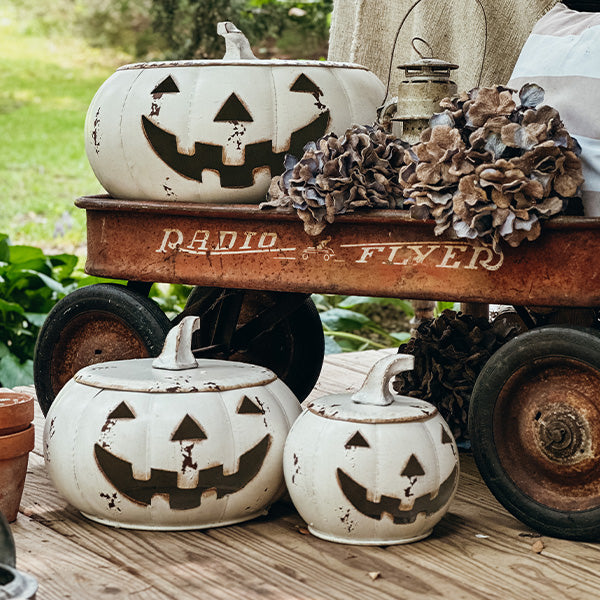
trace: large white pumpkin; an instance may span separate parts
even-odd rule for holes
[[[83,368],[61,390],[48,412],[44,434],[44,447],[47,469],[55,486],[71,504],[92,520],[115,526],[144,529],[191,529],[225,525],[250,519],[264,513],[268,506],[282,494],[285,488],[282,470],[283,447],[288,430],[300,411],[300,405],[290,389],[269,370],[255,365],[206,359],[196,361],[191,354],[187,369],[179,366],[174,370],[153,367],[153,358],[102,363]],[[165,345],[174,339],[172,330]]]
[[[447,511],[458,485],[459,469],[457,446],[447,424],[433,405],[417,399],[392,395],[389,390],[390,378],[400,371],[412,367],[413,356],[396,355],[382,359],[373,367],[360,391],[353,395],[341,394],[324,397],[309,403],[288,434],[284,452],[284,474],[291,499],[313,534],[324,539],[345,543],[378,545],[412,542],[426,537]]]
[[[384,99],[385,87],[375,75],[362,66],[352,64],[311,61],[257,60],[205,60],[197,61],[142,63],[122,66],[101,86],[90,105],[86,120],[86,150],[89,161],[99,181],[112,196],[117,198],[192,201],[215,203],[257,203],[263,201],[272,177],[282,172],[284,155],[290,153],[300,157],[305,144],[333,131],[339,135],[354,124],[372,124],[376,119],[376,108]]]

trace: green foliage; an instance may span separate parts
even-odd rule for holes
[[[0,128],[2,143],[0,147],[0,195],[2,202],[0,213],[0,231],[9,235],[13,243],[43,243],[44,250],[52,249],[75,253],[85,241],[85,212],[74,207],[74,200],[80,195],[102,193],[102,188],[94,176],[85,154],[83,133],[86,111],[95,92],[117,65],[125,61],[111,51],[100,52],[75,39],[65,37],[58,40],[22,34],[18,32],[19,23],[1,6],[0,11],[0,55],[2,62],[0,73]]]
[[[406,342],[411,335],[406,331],[397,331],[389,332],[366,315],[368,308],[377,305],[384,305],[405,314],[408,319],[413,313],[411,302],[390,298],[375,298],[359,296],[348,296],[313,294],[312,298],[319,311],[325,336],[325,350],[327,354],[350,351],[360,351],[368,349],[379,349],[389,347],[396,347],[401,343]]]
[[[225,48],[223,39],[215,32],[219,21],[232,21],[245,32],[252,44],[264,55],[283,54],[295,58],[317,58],[326,52],[333,0],[306,0],[302,1],[282,0],[55,0],[49,3],[41,3],[37,0],[9,0],[25,32],[37,35],[70,35],[83,36],[92,46],[117,48],[138,59],[150,60],[163,59],[221,58]]]
[[[170,284],[160,283],[152,286],[149,296],[154,300],[170,319],[172,319],[184,310],[185,305],[193,286],[181,284]]]
[[[77,278],[73,275],[78,261],[76,256],[68,254],[48,256],[41,249],[23,245],[10,245],[7,234],[0,234],[0,386],[9,387],[31,383],[33,378],[32,367],[32,358],[38,332],[47,314],[58,300],[77,287]]]

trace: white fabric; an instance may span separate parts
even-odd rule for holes
[[[535,82],[545,89],[545,103],[556,108],[559,112],[570,134],[577,139],[582,148],[582,163],[585,180],[583,187],[583,201],[585,214],[589,216],[600,216],[600,13],[588,13],[570,10],[560,2],[538,21],[523,47],[508,85],[517,89],[526,82]]]

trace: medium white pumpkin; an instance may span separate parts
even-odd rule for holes
[[[204,60],[132,64],[121,67],[101,86],[91,103],[86,120],[86,150],[89,161],[99,181],[112,196],[117,198],[192,201],[212,203],[258,203],[264,199],[272,176],[282,173],[285,152],[301,156],[304,145],[332,131],[340,135],[353,124],[372,124],[376,119],[376,108],[384,99],[385,87],[374,74],[359,65],[316,61],[253,60]]]
[[[169,333],[163,354],[157,359],[117,361],[85,367],[61,390],[47,414],[44,436],[44,447],[47,469],[55,486],[69,502],[90,519],[114,526],[144,529],[190,529],[224,525],[250,519],[264,513],[268,506],[284,492],[282,457],[285,438],[292,423],[300,412],[300,405],[290,390],[269,369],[247,364],[206,359],[194,360],[188,341],[197,322],[197,317],[189,317]],[[187,349],[187,356],[169,362],[170,346],[182,331],[186,332],[174,346]]]
[[[369,373],[362,388],[355,395],[342,394],[329,396],[310,402],[291,428],[284,450],[284,473],[290,497],[312,534],[327,540],[345,543],[378,545],[412,542],[426,537],[447,511],[458,484],[459,468],[457,447],[448,426],[433,405],[413,398],[393,396],[389,390],[390,379],[401,370],[412,368],[413,356],[397,355],[380,360]]]

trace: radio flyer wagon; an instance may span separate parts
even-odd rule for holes
[[[600,304],[600,218],[560,217],[547,221],[539,238],[516,248],[503,245],[498,253],[480,242],[434,235],[432,222],[412,220],[403,210],[378,210],[342,215],[318,237],[308,237],[294,211],[262,210],[250,205],[213,205],[179,202],[120,200],[105,195],[78,198],[77,206],[87,211],[88,274],[128,281],[126,285],[98,284],[78,289],[59,302],[49,316],[39,336],[35,360],[36,388],[41,406],[46,413],[59,389],[86,364],[157,354],[170,327],[188,313],[201,316],[201,327],[195,342],[197,356],[226,358],[262,364],[274,370],[303,401],[318,379],[324,351],[322,326],[310,296],[311,292],[514,305],[518,307],[562,307],[586,309],[594,315]],[[512,514],[542,533],[572,539],[597,539],[600,532],[600,331],[593,326],[581,329],[568,324],[538,327],[530,321],[530,329],[508,342],[488,361],[476,383],[471,400],[470,435],[476,462],[489,488]],[[154,282],[182,283],[194,286],[183,313],[171,321],[147,295]]]

